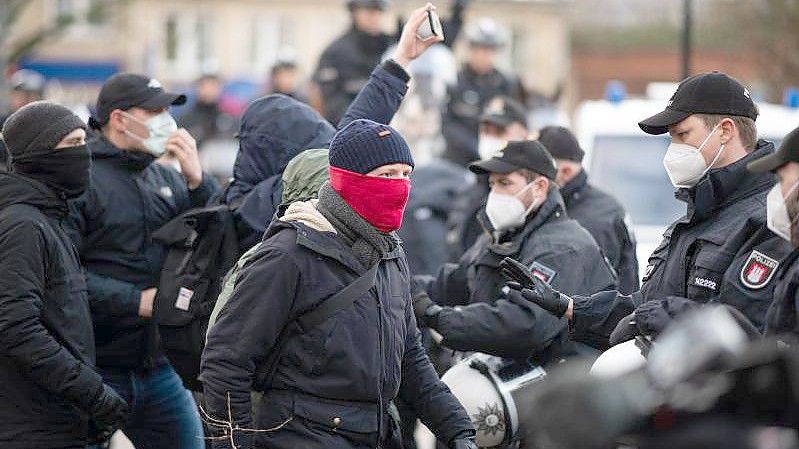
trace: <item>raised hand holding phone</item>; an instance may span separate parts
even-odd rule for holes
[[[431,22],[431,12],[435,13],[435,6],[431,3],[427,3],[424,7],[414,10],[411,14],[408,21],[403,28],[395,53],[392,59],[403,68],[407,68],[411,61],[418,57],[431,46],[437,43],[443,42],[444,38],[440,31],[440,21],[438,24],[439,34],[424,38],[419,35],[419,30],[424,26],[430,26]]]

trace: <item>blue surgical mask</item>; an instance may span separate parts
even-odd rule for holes
[[[147,128],[150,137],[144,138],[125,129],[125,133],[134,138],[141,141],[146,151],[156,157],[161,157],[166,151],[166,144],[170,136],[178,130],[177,124],[172,116],[166,110],[146,121],[143,121],[124,111],[123,112],[127,117],[141,124]]]

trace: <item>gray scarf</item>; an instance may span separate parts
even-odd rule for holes
[[[344,241],[346,245],[350,246],[360,263],[367,269],[378,263],[381,258],[395,249],[399,242],[395,235],[382,233],[361,217],[350,207],[332,187],[328,181],[321,186],[319,193],[319,201],[317,208],[333,226]]]

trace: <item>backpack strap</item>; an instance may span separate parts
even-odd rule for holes
[[[366,272],[340,291],[329,298],[312,310],[298,317],[288,324],[280,334],[276,343],[265,360],[256,367],[253,388],[257,391],[265,392],[270,386],[280,358],[291,333],[290,328],[294,327],[296,332],[304,333],[325,321],[339,311],[351,305],[362,295],[372,288],[376,280],[376,276],[380,263],[378,262]]]
[[[296,321],[301,332],[306,332],[317,325],[325,321],[337,312],[351,305],[361,296],[374,286],[377,270],[379,266],[379,262],[343,289],[323,302],[319,306],[297,318]]]

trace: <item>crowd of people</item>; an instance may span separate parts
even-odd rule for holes
[[[635,239],[623,206],[610,194],[594,187],[582,165],[585,153],[569,127],[531,124],[519,81],[496,69],[497,50],[507,43],[492,21],[482,21],[468,36],[469,56],[441,111],[442,152],[422,164],[401,131],[390,125],[407,95],[413,63],[434,46],[450,45],[460,31],[468,1],[456,0],[442,35],[421,38],[417,32],[436,8],[430,4],[413,11],[397,37],[384,34],[380,26],[388,3],[383,0],[350,0],[353,27],[324,52],[313,78],[316,88],[307,99],[292,82],[296,64],[283,61],[272,70],[275,92],[250,102],[240,118],[218,114],[220,79],[209,74],[196,82],[197,100],[177,121],[169,110],[188,101],[145,74],[119,73],[103,83],[88,125],[67,107],[42,99],[44,78],[23,70],[12,79],[12,113],[2,121],[2,141],[8,169],[0,173],[0,438],[3,448],[103,448],[115,431],[123,431],[136,448],[414,448],[418,420],[434,433],[439,447],[566,447],[528,431],[546,421],[546,404],[537,401],[540,422],[468,384],[454,386],[439,375],[466,362],[497,385],[534,367],[549,371],[541,385],[558,376],[556,367],[569,359],[590,359],[631,341],[654,344],[690,314],[717,308],[731,314],[749,339],[793,353],[799,333],[799,127],[779,147],[757,138],[758,109],[745,86],[723,72],[701,73],[682,81],[663,111],[638,123],[644,133],[671,136],[663,165],[687,212],[669,227],[639,280]],[[717,424],[673,443],[687,421],[659,420],[637,447],[719,447],[720,434],[763,426],[796,427],[799,402],[789,399],[778,408],[788,418],[771,421],[743,412],[719,414]],[[201,165],[199,146],[221,132],[237,134],[238,148],[232,179],[223,186]],[[492,356],[504,362],[504,375],[469,360],[472,354]],[[781,447],[738,438],[735,448]],[[479,409],[457,393],[475,388]],[[549,431],[569,432],[572,422],[561,422]],[[578,399],[559,407],[581,407]]]

